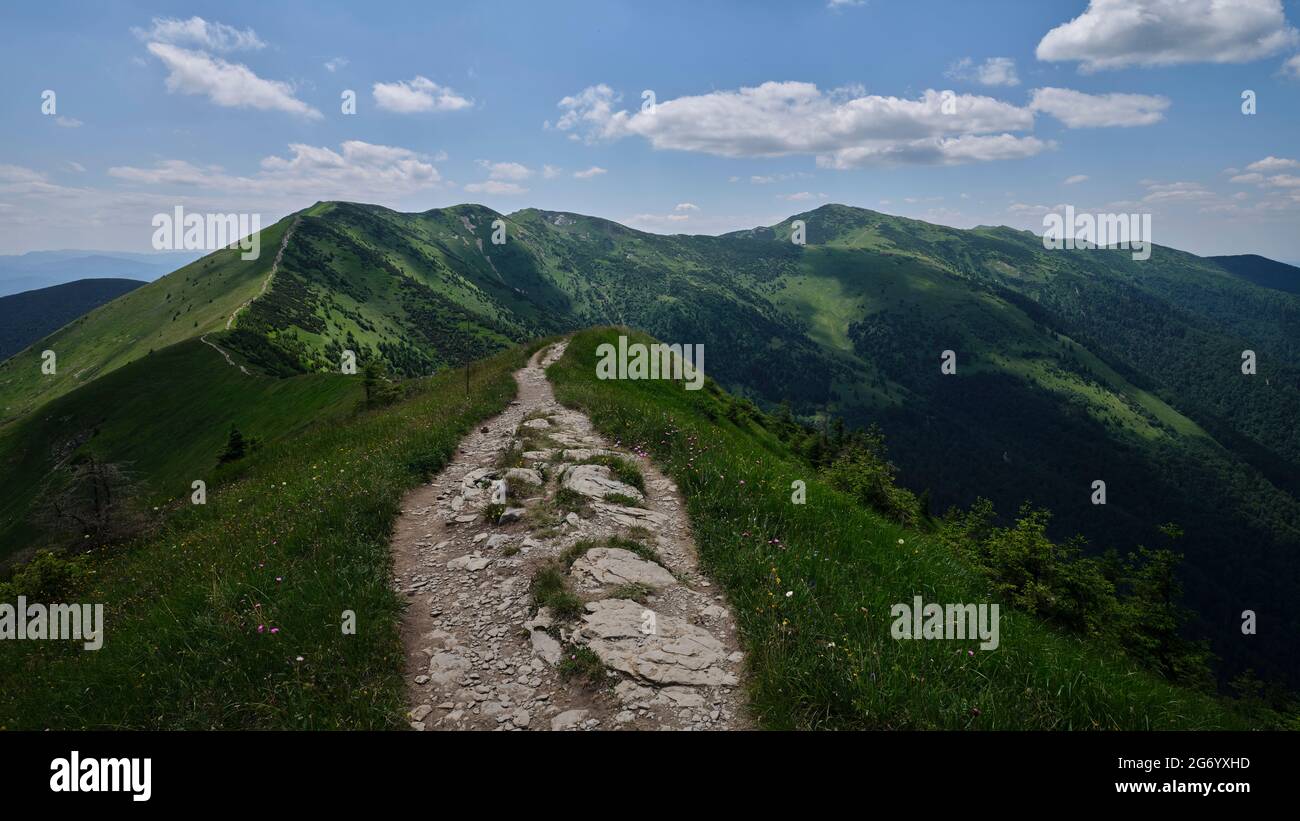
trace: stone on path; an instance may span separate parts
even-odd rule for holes
[[[589,647],[607,667],[659,684],[734,685],[738,680],[723,667],[726,656],[726,647],[708,632],[678,617],[660,613],[654,613],[654,633],[643,632],[649,610],[637,602],[620,599],[606,599],[587,604],[582,626],[574,633],[574,640]]]
[[[641,584],[656,588],[669,586],[677,582],[672,574],[657,563],[643,559],[633,552],[620,548],[598,548],[589,550],[574,562],[571,573],[576,576],[585,576],[605,585]]]
[[[601,500],[608,494],[614,493],[630,497],[641,502],[645,497],[639,490],[612,477],[610,468],[602,465],[576,465],[565,472],[562,482],[563,487],[588,497]]]

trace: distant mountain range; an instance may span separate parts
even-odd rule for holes
[[[110,278],[86,279],[12,295],[0,297],[0,360],[4,360],[67,323],[116,298],[145,284],[138,280]]]
[[[83,250],[31,252],[19,255],[0,255],[0,297],[88,278],[124,278],[145,281],[152,281],[196,259],[200,254],[196,252],[171,252],[141,253]]]
[[[262,257],[248,262],[223,249],[100,307],[40,343],[59,354],[59,376],[42,377],[34,350],[0,364],[0,432],[60,396],[74,394],[109,372],[201,335],[266,375],[337,372],[344,349],[410,377],[454,367],[524,339],[600,324],[633,325],[665,341],[705,344],[705,371],[729,389],[770,407],[785,402],[807,422],[881,427],[906,485],[928,491],[934,512],[988,497],[1005,517],[1026,501],[1053,510],[1055,535],[1085,534],[1093,551],[1156,543],[1166,521],[1181,526],[1187,595],[1230,672],[1252,667],[1264,676],[1300,675],[1300,500],[1300,298],[1290,286],[1298,269],[1258,257],[1204,258],[1158,245],[1145,263],[1120,250],[1046,250],[1037,235],[1000,226],[961,230],[839,205],[827,205],[769,226],[718,236],[654,235],[579,214],[528,209],[505,215],[475,204],[406,214],[367,204],[319,203],[262,231]],[[1243,641],[1239,614],[1250,608],[1273,628]],[[289,225],[296,225],[269,290],[262,288]],[[794,221],[806,224],[806,245],[791,242]],[[955,354],[956,374],[939,370],[944,351]],[[1241,371],[1246,350],[1256,354],[1257,374]],[[1107,483],[1106,504],[1091,501],[1098,480]],[[167,385],[168,373],[151,369],[148,377]],[[71,441],[80,432],[53,428]]]
[[[1258,285],[1300,295],[1300,268],[1289,264],[1272,260],[1261,256],[1249,255],[1217,256],[1207,257],[1234,275]]]

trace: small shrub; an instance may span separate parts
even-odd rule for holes
[[[28,562],[18,567],[9,582],[0,583],[0,599],[10,600],[23,595],[30,600],[47,603],[67,601],[78,591],[87,574],[86,557],[82,555],[69,557],[46,550],[41,550]]]
[[[534,576],[530,585],[530,593],[535,611],[544,606],[550,609],[555,617],[562,620],[574,620],[582,614],[584,607],[583,601],[569,589],[567,578],[558,563],[551,563],[542,567]]]
[[[559,674],[563,680],[582,679],[597,685],[605,683],[606,677],[606,669],[594,651],[587,647],[569,644],[565,649],[564,655],[558,667]]]

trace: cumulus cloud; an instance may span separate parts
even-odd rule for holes
[[[1288,173],[1277,173],[1300,168],[1300,161],[1288,158],[1280,158],[1271,155],[1246,166],[1246,173],[1236,173],[1238,169],[1226,169],[1225,173],[1233,174],[1229,181],[1236,184],[1255,185],[1265,188],[1280,189],[1300,188],[1300,176]]]
[[[1297,31],[1287,23],[1281,0],[1235,0],[1231,3],[1220,0],[1091,0],[1083,14],[1050,30],[1037,45],[1036,56],[1043,61],[1078,61],[1085,72],[1136,66],[1165,66],[1200,62],[1219,63],[1240,63],[1268,57],[1297,42]]]
[[[1013,59],[1006,57],[995,57],[986,59],[982,64],[975,65],[971,58],[966,57],[951,65],[945,73],[947,78],[978,83],[988,86],[1016,86],[1020,82]]]
[[[1081,183],[1089,179],[1089,175],[1077,174],[1067,177],[1063,182],[1063,184],[1070,185]]]
[[[418,75],[410,81],[399,81],[391,83],[374,83],[372,90],[373,98],[379,109],[396,113],[414,113],[432,111],[451,111],[460,110],[472,106],[472,101],[460,95],[451,88],[439,85],[426,77]]]
[[[478,164],[489,171],[489,179],[494,180],[516,181],[525,180],[532,176],[533,171],[522,164],[515,162],[493,162],[479,159]]]
[[[562,171],[561,167],[545,164],[542,170],[542,175],[544,179],[553,179],[561,175]]]
[[[77,128],[83,125],[82,121],[75,118],[71,118],[63,116],[57,116],[55,120],[56,124],[62,127],[69,128]]]
[[[260,50],[266,45],[251,28],[242,30],[219,22],[210,22],[198,16],[194,16],[186,20],[171,18],[153,18],[149,29],[133,28],[133,33],[142,40],[173,45],[194,47],[206,51],[225,52],[243,50]]]
[[[1300,54],[1296,54],[1285,61],[1282,67],[1282,73],[1287,76],[1294,78],[1300,78]]]
[[[218,166],[198,166],[184,160],[162,160],[150,167],[116,166],[109,169],[109,176],[128,182],[151,186],[191,187],[237,194],[320,199],[389,199],[406,195],[437,185],[441,180],[440,174],[424,155],[404,148],[350,140],[341,144],[339,150],[302,144],[290,144],[288,157],[270,156],[261,160],[259,173],[247,176],[229,174]]]
[[[674,207],[674,211],[680,212],[689,211],[699,211],[699,206],[689,202],[682,202],[684,203],[679,203]]]
[[[200,51],[195,51],[160,42],[150,42],[146,48],[165,65],[169,72],[165,82],[168,92],[192,95],[203,95],[219,106],[283,111],[314,119],[322,118],[320,112],[294,96],[294,90],[291,84],[261,78],[245,65],[231,63]]]
[[[329,72],[333,73],[340,69],[345,67],[349,64],[349,60],[344,57],[336,57],[325,62],[324,66]]]
[[[581,171],[574,172],[573,177],[577,179],[590,179],[607,173],[607,169],[597,166],[593,166],[589,168]]]
[[[1249,171],[1260,172],[1265,173],[1287,169],[1300,167],[1300,162],[1294,159],[1273,157],[1271,155],[1263,159],[1251,163],[1245,168]]]
[[[1103,94],[1089,94],[1069,89],[1047,87],[1033,90],[1030,109],[1051,115],[1070,128],[1115,127],[1127,127],[1151,125],[1162,120],[1171,101],[1163,96],[1115,93]]]
[[[619,98],[607,85],[592,86],[559,102],[563,114],[554,127],[588,143],[638,136],[648,140],[654,148],[690,151],[730,157],[769,157],[803,154],[815,156],[819,167],[846,168],[880,164],[949,164],[1032,156],[1052,146],[1036,138],[1008,133],[1033,128],[1033,112],[989,97],[928,90],[917,100],[871,95],[849,97],[821,92],[815,84],[800,82],[767,82],[759,86],[682,97],[658,103],[653,111],[614,110]]]

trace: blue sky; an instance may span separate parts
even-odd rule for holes
[[[1033,0],[918,0],[622,3],[238,2],[219,3],[41,2],[3,11],[0,116],[0,254],[59,248],[149,250],[153,215],[181,205],[188,210],[261,213],[264,224],[321,199],[354,199],[411,211],[475,201],[505,212],[531,206],[593,214],[659,233],[714,233],[771,222],[834,201],[956,226],[1005,224],[1041,232],[1043,212],[1070,204],[1080,211],[1153,213],[1154,241],[1204,254],[1250,252],[1300,262],[1300,11],[1282,0]],[[1255,91],[1256,114],[1242,114],[1242,91]],[[342,113],[340,94],[356,93],[356,114]],[[53,114],[42,111],[45,90],[55,91]],[[642,110],[644,90],[653,90],[656,107]]]

